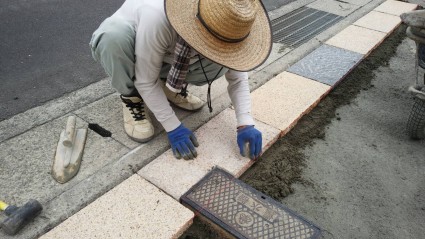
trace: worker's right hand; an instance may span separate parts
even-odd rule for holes
[[[182,158],[182,157],[187,160],[196,158],[197,157],[197,153],[195,147],[198,147],[199,145],[196,138],[193,133],[182,124],[180,126],[173,130],[167,133],[168,137],[174,156],[178,159]]]

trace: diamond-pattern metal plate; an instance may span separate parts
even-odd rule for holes
[[[336,85],[344,76],[360,62],[363,56],[362,54],[343,49],[324,44],[289,68],[288,71],[295,74],[320,82],[332,86]]]
[[[230,174],[219,168],[215,168],[180,198],[181,202],[199,213],[205,218],[216,224],[236,238],[286,238],[297,239],[318,238],[320,235],[320,229],[283,205],[239,180],[235,178]]]

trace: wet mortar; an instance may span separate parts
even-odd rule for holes
[[[291,185],[296,182],[314,187],[314,182],[306,180],[302,177],[303,168],[305,167],[306,158],[302,151],[307,147],[313,144],[315,139],[324,139],[327,127],[333,119],[342,120],[335,111],[340,107],[351,103],[362,90],[367,90],[375,86],[370,83],[375,76],[374,72],[378,67],[387,65],[391,57],[395,54],[397,47],[402,41],[406,37],[405,33],[406,27],[402,25],[360,64],[326,97],[308,114],[304,116],[290,132],[280,139],[267,151],[262,156],[247,172],[242,175],[240,179],[253,187],[279,201],[295,191]],[[179,239],[206,239],[221,238],[220,234],[207,224],[203,222],[196,217],[193,224]]]

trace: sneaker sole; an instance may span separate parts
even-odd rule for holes
[[[151,137],[144,139],[138,139],[128,135],[127,136],[134,141],[138,142],[139,143],[145,143],[151,140],[152,138],[153,140],[154,135],[151,136]]]
[[[169,100],[168,100],[171,104],[177,108],[181,109],[182,110],[193,112],[195,112],[199,111],[204,107],[205,103],[204,103],[200,108],[196,109],[191,110],[193,109],[188,109],[181,107]]]

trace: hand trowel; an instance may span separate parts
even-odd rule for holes
[[[52,168],[52,175],[54,179],[58,182],[63,184],[67,182],[71,179],[78,173],[80,166],[82,157],[87,134],[87,129],[76,129],[76,120],[75,116],[70,116],[67,121],[66,129],[61,132]]]

